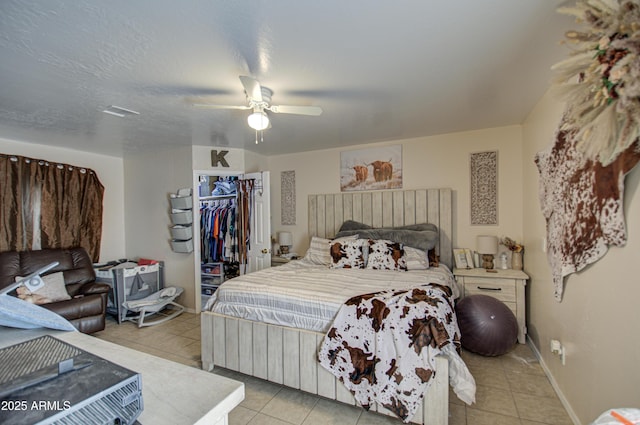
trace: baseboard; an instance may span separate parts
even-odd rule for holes
[[[566,410],[570,418],[575,425],[583,425],[580,421],[566,398],[560,389],[557,383],[543,359],[540,352],[536,346],[532,343],[531,339],[527,337],[527,344],[532,350],[534,354],[537,358],[545,374],[549,380],[552,386],[563,406]]]

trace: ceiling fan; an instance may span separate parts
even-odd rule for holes
[[[316,116],[321,115],[323,111],[320,107],[308,106],[272,105],[271,100],[273,94],[272,90],[261,85],[256,79],[246,76],[240,76],[240,81],[244,87],[247,98],[248,105],[227,105],[205,104],[195,103],[193,107],[212,109],[229,109],[254,110],[248,117],[248,123],[250,127],[257,131],[261,131],[270,127],[270,121],[266,112],[303,115]]]

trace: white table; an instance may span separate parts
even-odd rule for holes
[[[199,424],[228,425],[228,413],[244,399],[244,384],[240,382],[124,347],[77,332],[65,332],[43,329],[23,330],[0,326],[0,349],[47,334],[136,372],[141,373],[144,409],[138,420],[143,425],[157,425]]]

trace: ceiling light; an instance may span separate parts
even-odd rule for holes
[[[248,116],[248,125],[257,131],[265,130],[269,125],[269,119],[267,115],[264,111],[256,111]]]

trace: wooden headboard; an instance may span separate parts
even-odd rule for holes
[[[308,202],[308,227],[309,235],[330,238],[334,236],[344,221],[353,220],[364,223],[376,228],[385,227],[391,227],[422,223],[431,223],[437,225],[440,233],[439,244],[437,251],[441,262],[451,268],[453,262],[452,245],[453,235],[452,212],[452,189],[427,189],[362,192],[351,192],[331,194],[317,194],[309,195]]]

